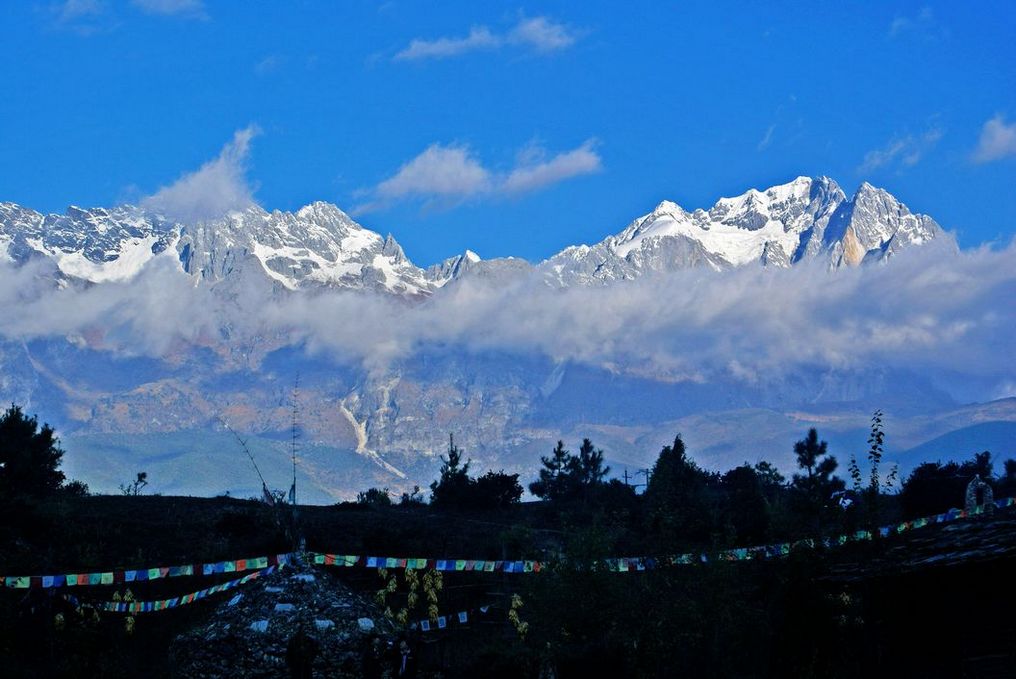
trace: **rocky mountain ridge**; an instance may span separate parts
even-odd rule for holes
[[[93,283],[127,280],[154,258],[174,255],[183,271],[202,283],[216,284],[244,268],[244,261],[254,265],[266,283],[285,289],[333,288],[376,291],[410,297],[428,296],[450,281],[469,275],[513,277],[535,272],[552,285],[592,284],[701,265],[718,270],[754,264],[784,268],[807,260],[824,259],[831,268],[884,260],[909,247],[951,238],[932,218],[914,213],[890,194],[865,182],[849,200],[833,179],[799,177],[790,183],[719,200],[709,210],[688,211],[669,200],[597,244],[572,246],[535,265],[515,257],[484,261],[471,250],[424,270],[411,262],[393,236],[384,237],[359,225],[335,205],[317,201],[294,212],[268,211],[256,206],[192,224],[177,223],[149,210],[127,205],[110,208],[69,208],[64,215],[45,215],[12,203],[0,203],[0,258],[20,264],[36,256],[52,260],[65,278]]]

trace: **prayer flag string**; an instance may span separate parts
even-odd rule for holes
[[[657,557],[620,557],[600,559],[590,564],[590,568],[600,568],[613,572],[636,572],[670,566],[717,562],[733,562],[777,558],[789,555],[792,551],[803,548],[813,549],[819,546],[833,548],[856,542],[871,540],[877,533],[880,538],[903,533],[931,525],[944,523],[982,514],[986,511],[985,506],[979,506],[972,511],[956,509],[930,516],[881,527],[873,531],[862,530],[851,533],[821,538],[808,538],[789,542],[733,548],[712,552],[687,553]],[[318,565],[375,569],[431,569],[440,571],[491,572],[523,574],[540,572],[548,567],[547,563],[535,560],[434,559],[352,555],[312,552],[307,555]],[[1016,498],[1004,498],[994,502],[994,507],[1001,509],[1016,506]]]
[[[120,569],[95,572],[31,576],[8,576],[0,578],[0,582],[7,588],[25,589],[30,588],[49,588],[112,585],[147,581],[175,577],[241,572],[263,569],[272,566],[286,563],[295,555],[292,553],[206,563],[125,570]]]
[[[733,562],[783,557],[800,548],[836,547],[851,543],[899,534],[931,525],[949,522],[985,513],[986,507],[982,504],[971,511],[956,509],[930,516],[881,527],[873,531],[863,530],[848,534],[764,545],[740,547],[712,552],[687,553],[657,557],[619,557],[596,560],[590,566],[616,572],[635,572],[668,566],[716,562]],[[274,555],[189,565],[169,566],[131,570],[112,570],[86,573],[22,576],[0,576],[3,586],[17,589],[114,585],[175,577],[251,571],[288,563],[297,553]],[[537,560],[446,559],[389,557],[307,552],[306,556],[318,565],[375,569],[434,569],[439,571],[492,572],[519,574],[538,573],[547,568],[547,563]],[[1016,506],[1016,497],[995,500],[993,508],[1005,509]]]
[[[101,611],[132,614],[162,611],[194,603],[212,595],[233,589],[264,575],[272,574],[277,566],[273,565],[258,571],[252,572],[242,577],[187,594],[167,599],[144,601],[109,601],[89,603],[83,602],[73,595],[67,594],[63,596],[74,605],[91,607]]]

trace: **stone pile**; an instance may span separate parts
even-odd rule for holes
[[[245,586],[219,604],[206,623],[174,639],[170,651],[171,670],[175,676],[213,679],[220,677],[290,677],[286,651],[292,639],[301,631],[309,640],[308,645],[316,650],[312,664],[314,677],[361,677],[360,665],[361,655],[371,634],[391,639],[396,631],[391,622],[384,618],[376,606],[341,583],[333,573],[296,562],[270,575],[263,576]]]

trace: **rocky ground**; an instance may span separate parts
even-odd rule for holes
[[[294,564],[252,582],[221,603],[203,624],[175,638],[169,651],[175,676],[208,678],[229,677],[290,677],[286,651],[292,639],[302,630],[308,640],[307,645],[316,649],[312,663],[314,676],[343,677],[361,677],[361,655],[373,632],[384,638],[394,638],[395,628],[381,614],[375,605],[345,586],[333,573],[308,565]]]

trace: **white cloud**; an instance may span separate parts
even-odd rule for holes
[[[890,24],[889,33],[889,38],[895,38],[909,32],[919,33],[927,37],[933,37],[933,30],[935,27],[935,19],[933,11],[930,7],[924,6],[915,15],[897,15]]]
[[[502,38],[496,36],[486,27],[481,26],[471,28],[469,35],[463,38],[452,38],[444,37],[433,40],[413,39],[409,46],[395,55],[394,60],[412,60],[430,58],[443,58],[481,49],[491,49],[500,47],[503,43]]]
[[[548,286],[537,276],[506,281],[466,277],[422,302],[411,304],[389,296],[328,290],[280,296],[246,285],[241,296],[220,296],[208,285],[194,286],[171,253],[154,259],[133,281],[57,289],[39,261],[17,268],[0,262],[0,336],[19,340],[103,332],[108,349],[157,356],[179,351],[181,341],[207,346],[227,324],[232,341],[268,336],[377,371],[437,347],[466,352],[508,352],[624,369],[630,366],[663,379],[780,381],[800,371],[905,370],[966,384],[999,385],[1016,383],[1016,357],[1010,345],[1016,329],[1016,245],[1000,250],[984,248],[960,253],[933,244],[898,255],[888,264],[830,271],[819,263],[780,270],[747,267],[732,271],[687,270],[608,285],[559,289]]]
[[[1016,155],[1016,122],[1007,125],[1002,115],[997,115],[983,125],[978,145],[972,155],[973,161],[977,163],[985,163]]]
[[[83,36],[92,35],[112,28],[116,25],[105,0],[65,0],[47,7],[52,18],[54,26],[59,29],[69,30]]]
[[[776,128],[776,124],[771,124],[768,128],[762,139],[758,142],[757,146],[757,150],[761,151],[768,147],[772,140],[773,134]]]
[[[278,71],[282,65],[284,59],[278,55],[272,54],[265,57],[256,63],[254,67],[254,71],[256,75],[261,76],[267,75]]]
[[[175,16],[187,18],[206,19],[207,16],[203,0],[131,0],[133,5],[145,13],[166,16]]]
[[[443,146],[439,144],[433,144],[423,152],[402,166],[396,174],[378,185],[376,193],[381,199],[394,199],[413,196],[463,197],[490,190],[491,174],[472,156],[467,146]]]
[[[98,16],[105,12],[106,8],[104,3],[99,0],[65,0],[64,2],[54,5],[53,9],[56,15],[57,20],[62,23],[69,23],[84,18]]]
[[[261,131],[254,124],[235,132],[233,139],[223,147],[218,157],[205,163],[197,170],[183,175],[171,185],[161,188],[154,194],[141,201],[142,206],[162,213],[169,218],[185,222],[192,222],[217,217],[231,210],[242,209],[254,204],[253,190],[246,178],[246,170],[252,139]]]
[[[508,33],[507,42],[513,44],[526,45],[542,52],[548,52],[567,48],[574,44],[578,37],[576,33],[563,24],[553,22],[545,17],[537,17],[522,20]]]
[[[857,171],[865,173],[890,165],[914,166],[930,151],[935,147],[945,132],[939,127],[935,126],[920,135],[907,134],[893,137],[884,147],[867,152]]]
[[[579,36],[577,32],[565,25],[553,21],[545,17],[537,17],[528,19],[522,19],[512,28],[504,34],[495,33],[487,26],[473,26],[466,37],[442,37],[434,39],[414,38],[407,47],[395,54],[393,60],[402,61],[451,57],[478,50],[493,50],[508,46],[528,48],[543,53],[564,49],[575,43]]]
[[[396,173],[366,193],[371,197],[369,201],[356,207],[353,213],[362,213],[382,208],[395,201],[406,199],[423,199],[428,206],[438,203],[455,203],[478,196],[514,195],[535,191],[576,176],[597,172],[602,169],[602,161],[595,149],[595,140],[590,139],[578,147],[545,160],[546,151],[538,145],[530,145],[523,150],[513,168],[506,172],[497,172],[484,166],[467,146],[433,144],[420,154],[402,165]]]
[[[702,379],[729,374],[732,362],[753,379],[779,379],[801,368],[853,370],[886,367],[1013,380],[1016,375],[1016,358],[1006,348],[1016,327],[1016,308],[1007,301],[1016,293],[1016,246],[997,252],[985,249],[958,254],[946,248],[927,247],[895,258],[889,265],[828,272],[821,264],[774,271],[751,267],[725,272],[689,270],[610,285],[553,289],[536,277],[509,282],[466,278],[424,303],[407,308],[396,301],[364,298],[354,303],[347,294],[303,296],[297,305],[276,306],[277,321],[299,331],[308,345],[375,364],[409,358],[431,346],[458,347],[469,352],[508,351],[609,366],[654,366],[662,376],[683,375]],[[362,333],[337,319],[364,318]]]
[[[530,192],[576,176],[598,172],[603,168],[600,156],[595,152],[593,140],[588,140],[578,148],[557,155],[547,161],[533,162],[525,162],[511,171],[499,186],[500,191],[511,194]]]

